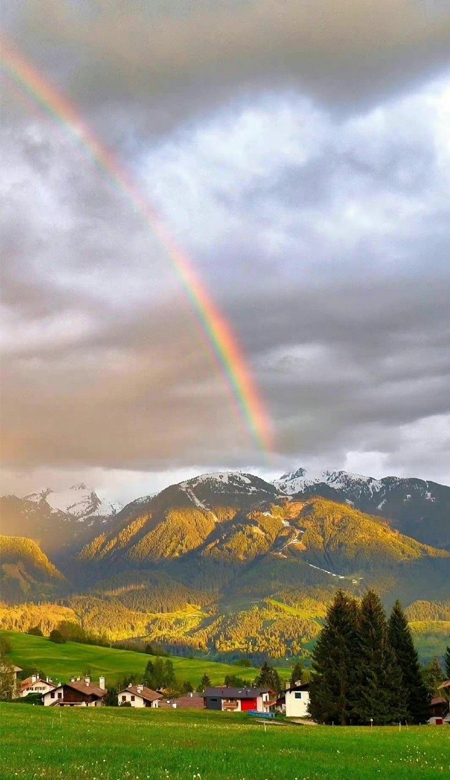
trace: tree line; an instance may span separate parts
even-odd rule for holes
[[[310,687],[310,713],[313,719],[322,723],[383,725],[395,722],[424,723],[428,720],[430,695],[443,680],[443,672],[437,659],[425,670],[421,667],[402,605],[397,600],[388,618],[378,595],[370,589],[360,603],[340,589],[328,609],[325,622],[314,649],[312,657],[312,675]],[[447,648],[445,660],[447,677],[450,677],[450,648]]]

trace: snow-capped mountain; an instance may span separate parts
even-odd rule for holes
[[[415,478],[402,478],[390,476],[381,479],[340,471],[324,471],[317,474],[310,474],[302,467],[275,480],[276,487],[289,495],[304,498],[319,496],[350,505],[366,513],[381,516],[390,521],[391,525],[406,534],[426,543],[450,548],[450,487]]]
[[[89,517],[96,516],[109,516],[114,515],[123,507],[117,502],[112,502],[99,498],[95,491],[89,488],[83,483],[79,483],[64,491],[53,491],[48,488],[38,492],[25,496],[25,500],[32,501],[36,503],[40,503],[44,501],[48,504],[53,512],[60,512],[71,515],[81,521]]]

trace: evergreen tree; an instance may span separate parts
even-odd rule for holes
[[[277,670],[266,662],[264,662],[260,670],[259,674],[255,680],[255,687],[264,687],[266,686],[275,692],[280,695],[283,689],[283,686]]]
[[[422,678],[418,655],[414,645],[410,629],[401,604],[397,599],[392,610],[389,621],[389,639],[401,674],[403,699],[406,707],[406,715],[408,722],[417,723],[425,723],[429,717],[428,706],[428,693]]]
[[[437,695],[439,686],[442,684],[444,675],[439,659],[436,656],[431,663],[423,667],[422,672],[422,677],[430,697]]]
[[[389,632],[385,611],[377,594],[373,591],[368,591],[361,603],[358,625],[358,641],[355,668],[356,674],[356,683],[353,693],[354,699],[353,710],[356,717],[363,725],[372,722],[377,725],[384,725],[403,720],[407,713],[402,690],[402,678],[389,637]]]
[[[118,690],[114,687],[109,687],[107,691],[106,695],[103,700],[105,706],[118,706]]]
[[[444,657],[444,665],[446,677],[448,679],[450,679],[450,646],[447,646],[446,651]]]
[[[202,676],[200,684],[196,687],[198,688],[196,689],[198,693],[202,693],[205,689],[210,687],[211,685],[211,681],[208,675],[206,673]]]
[[[340,589],[336,594],[333,602],[328,609],[324,626],[317,640],[312,657],[313,673],[310,686],[310,714],[316,721],[345,725],[352,721],[352,689],[354,684],[355,662],[355,655],[357,643],[357,603]]]
[[[303,675],[304,671],[302,662],[299,659],[295,665],[292,671],[290,678],[290,683],[291,687],[295,687],[298,682],[302,682]]]
[[[167,659],[164,664],[164,687],[169,688],[175,685],[175,674],[173,662],[169,659]]]
[[[185,693],[190,693],[194,690],[192,685],[190,681],[189,680],[182,682],[182,692]]]

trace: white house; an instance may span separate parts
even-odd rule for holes
[[[163,698],[162,694],[159,693],[142,685],[129,685],[128,688],[118,693],[118,702],[119,706],[129,706],[138,708],[147,707],[157,708],[159,700]]]
[[[43,702],[44,706],[86,706],[95,707],[103,705],[103,700],[107,693],[104,677],[100,677],[98,686],[92,683],[89,677],[82,679],[73,679],[68,683],[62,684],[43,694]]]
[[[44,680],[35,673],[21,682],[19,690],[19,697],[25,697],[32,693],[37,693],[42,695],[50,691],[55,689],[56,686],[48,678]]]
[[[309,684],[307,683],[302,685],[286,689],[285,694],[285,711],[287,717],[292,717],[303,718],[308,717],[308,707],[310,698],[309,693]]]

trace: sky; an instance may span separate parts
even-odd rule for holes
[[[270,477],[299,467],[344,469],[374,476],[414,476],[450,484],[450,5],[440,0],[228,0],[17,0],[2,9],[1,26],[8,39],[75,108],[130,175],[202,280],[238,340],[274,431],[270,452],[256,446],[209,349],[168,252],[148,223],[59,121],[49,115],[6,70],[2,79],[1,176],[2,322],[2,492],[22,495],[47,485],[58,491],[81,481],[118,500],[128,500],[200,472],[237,468]]]

